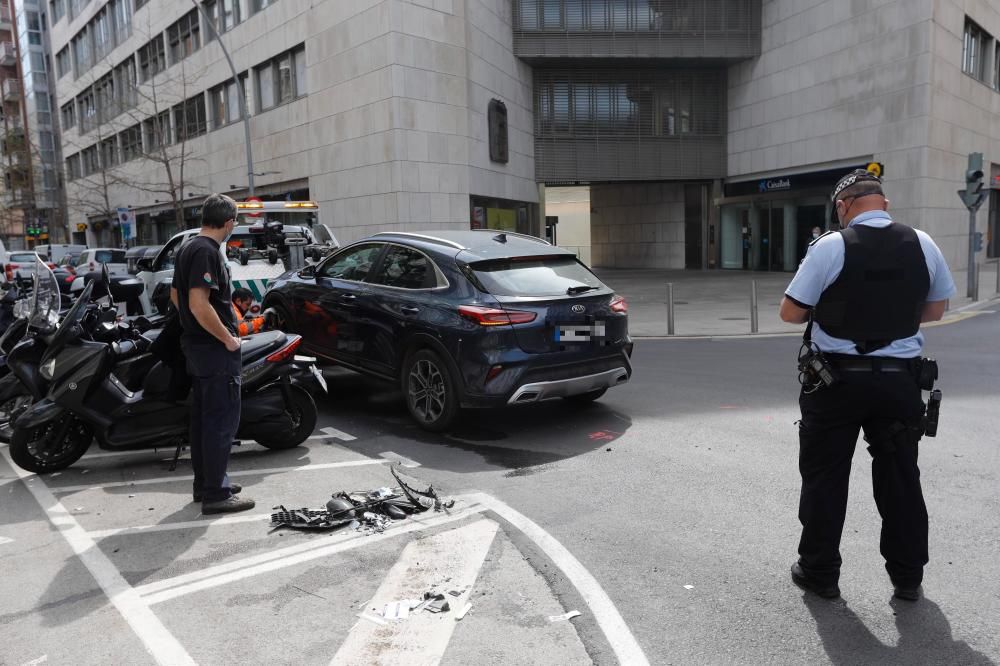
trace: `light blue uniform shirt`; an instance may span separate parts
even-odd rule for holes
[[[786,290],[786,295],[804,305],[815,306],[822,294],[838,277],[843,267],[845,252],[844,240],[840,233],[832,233],[824,236],[810,246],[796,274]],[[926,261],[930,280],[930,286],[926,301],[930,302],[947,300],[956,294],[956,289],[951,273],[940,250],[928,234],[915,229]],[[910,358],[920,356],[924,341],[923,334],[919,331],[913,336],[897,340],[867,356]],[[822,352],[859,355],[852,341],[833,337],[824,332],[820,326],[814,323],[812,331],[812,340]],[[893,221],[886,211],[868,211],[853,218],[848,226],[863,225],[883,229]]]

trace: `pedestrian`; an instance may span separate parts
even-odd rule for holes
[[[225,195],[213,194],[202,203],[201,232],[182,246],[177,255],[170,297],[178,311],[182,328],[181,343],[192,380],[190,443],[194,474],[193,499],[202,503],[202,513],[209,514],[248,510],[255,506],[254,500],[237,497],[242,487],[228,481],[227,468],[231,447],[239,424],[242,361],[236,321],[231,300],[231,281],[220,248],[231,234],[236,222],[237,208],[235,201]]]
[[[806,242],[803,254],[807,253],[809,248],[814,240],[818,239],[822,232],[821,228],[818,226],[814,226],[811,231],[811,236]]]
[[[800,356],[800,378],[799,467],[802,483],[798,516],[802,526],[798,560],[791,568],[794,583],[825,598],[838,598],[841,561],[839,547],[846,511],[850,470],[859,432],[863,430],[872,462],[874,496],[882,521],[880,548],[897,599],[918,600],[924,565],[928,562],[928,519],[919,479],[918,444],[925,427],[921,389],[930,390],[937,363],[920,357],[924,342],[919,323],[940,320],[956,287],[940,250],[927,234],[891,220],[880,178],[864,170],[855,170],[839,180],[831,196],[842,229],[815,239],[781,301],[780,316],[785,322],[808,323]]]
[[[241,287],[233,290],[232,300],[234,312],[237,323],[237,333],[238,337],[245,337],[249,335],[261,332],[264,328],[266,324],[266,316],[247,316],[253,302],[253,294],[248,288]]]

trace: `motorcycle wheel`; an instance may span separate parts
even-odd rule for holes
[[[93,434],[89,426],[71,414],[65,414],[58,418],[34,428],[14,428],[9,446],[11,457],[16,464],[25,470],[36,473],[53,472],[67,468],[79,459],[88,449],[93,438]]]
[[[291,429],[280,438],[272,439],[257,439],[256,441],[263,446],[270,449],[287,449],[296,447],[305,441],[315,429],[318,415],[315,403],[310,393],[300,386],[291,385],[292,408],[286,411],[292,423]]]
[[[23,389],[23,393],[19,393],[10,396],[0,404],[0,442],[6,443],[10,443],[13,433],[13,427],[11,423],[33,403],[33,397],[27,389]]]

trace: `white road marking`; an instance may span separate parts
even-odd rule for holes
[[[144,455],[148,456],[159,457],[165,460],[172,460],[175,452],[175,447],[161,447],[157,448],[117,451],[102,451],[94,453],[89,453],[81,457],[80,460],[100,459],[105,458]],[[252,450],[263,451],[268,449],[250,440],[244,442],[239,446],[234,446],[231,451],[234,454],[244,451]],[[181,454],[179,460],[190,460],[190,450],[185,445],[185,449]]]
[[[214,519],[206,519],[190,521],[182,521],[140,526],[91,531],[87,532],[94,540],[101,540],[112,536],[153,533],[189,529],[205,528],[269,520],[271,513],[257,514],[230,516]]]
[[[46,654],[25,663],[21,666],[39,666],[39,665],[47,662],[48,660],[47,654]]]
[[[465,496],[472,501],[476,501],[509,522],[529,538],[559,567],[585,600],[615,653],[619,663],[635,666],[643,666],[649,663],[643,651],[612,601],[589,571],[554,537],[528,518],[503,502],[485,493],[475,493]]]
[[[420,466],[420,464],[408,458],[391,451],[386,451],[379,454],[379,456],[391,462],[399,462],[403,467],[410,468],[415,468]]]
[[[4,545],[5,544],[14,542],[14,539],[7,537],[0,537],[0,545]]]
[[[40,479],[35,483],[28,482],[38,477],[15,466],[7,451],[0,450],[8,465],[12,468],[46,513],[50,521],[56,526],[72,549],[89,571],[104,593],[143,643],[147,651],[157,663],[166,666],[195,665],[194,661],[121,575],[119,571]]]
[[[325,427],[320,429],[329,437],[343,441],[353,441],[358,438],[332,427]]]
[[[287,467],[232,471],[227,472],[229,477],[253,476],[293,472],[304,472],[338,468],[384,464],[389,461],[382,459],[365,459],[352,461],[310,464],[297,467]],[[193,475],[175,475],[173,476],[112,482],[54,487],[52,491],[56,493],[66,493],[77,492],[86,490],[161,484],[179,481],[193,481]]]
[[[369,535],[355,533],[331,544],[328,539],[316,540],[185,574],[135,588],[147,605],[153,605],[188,594],[216,587],[337,553],[372,544],[411,532],[432,528],[466,518],[482,509],[476,506],[443,514],[436,514],[428,518],[412,517],[382,533]]]
[[[447,599],[457,609],[467,600],[498,529],[498,524],[491,520],[483,519],[464,526],[412,541],[406,547],[370,601],[369,608],[378,608],[397,599],[419,598],[422,592],[450,577],[449,588],[466,590],[460,597]],[[331,662],[331,666],[352,666],[356,664],[405,663],[427,666],[438,664],[443,656],[457,624],[450,616],[442,618],[426,611],[405,616],[402,622],[389,622],[386,627],[358,622],[352,629]]]

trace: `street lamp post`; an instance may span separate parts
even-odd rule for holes
[[[254,172],[248,110],[246,104],[246,97],[244,87],[230,55],[221,38],[212,19],[208,14],[203,5],[196,0],[191,0],[204,18],[212,35],[218,43],[232,72],[233,79],[237,86],[241,116],[244,128],[248,186],[248,196],[253,197],[255,193],[254,182]],[[221,12],[221,6],[217,7]]]

